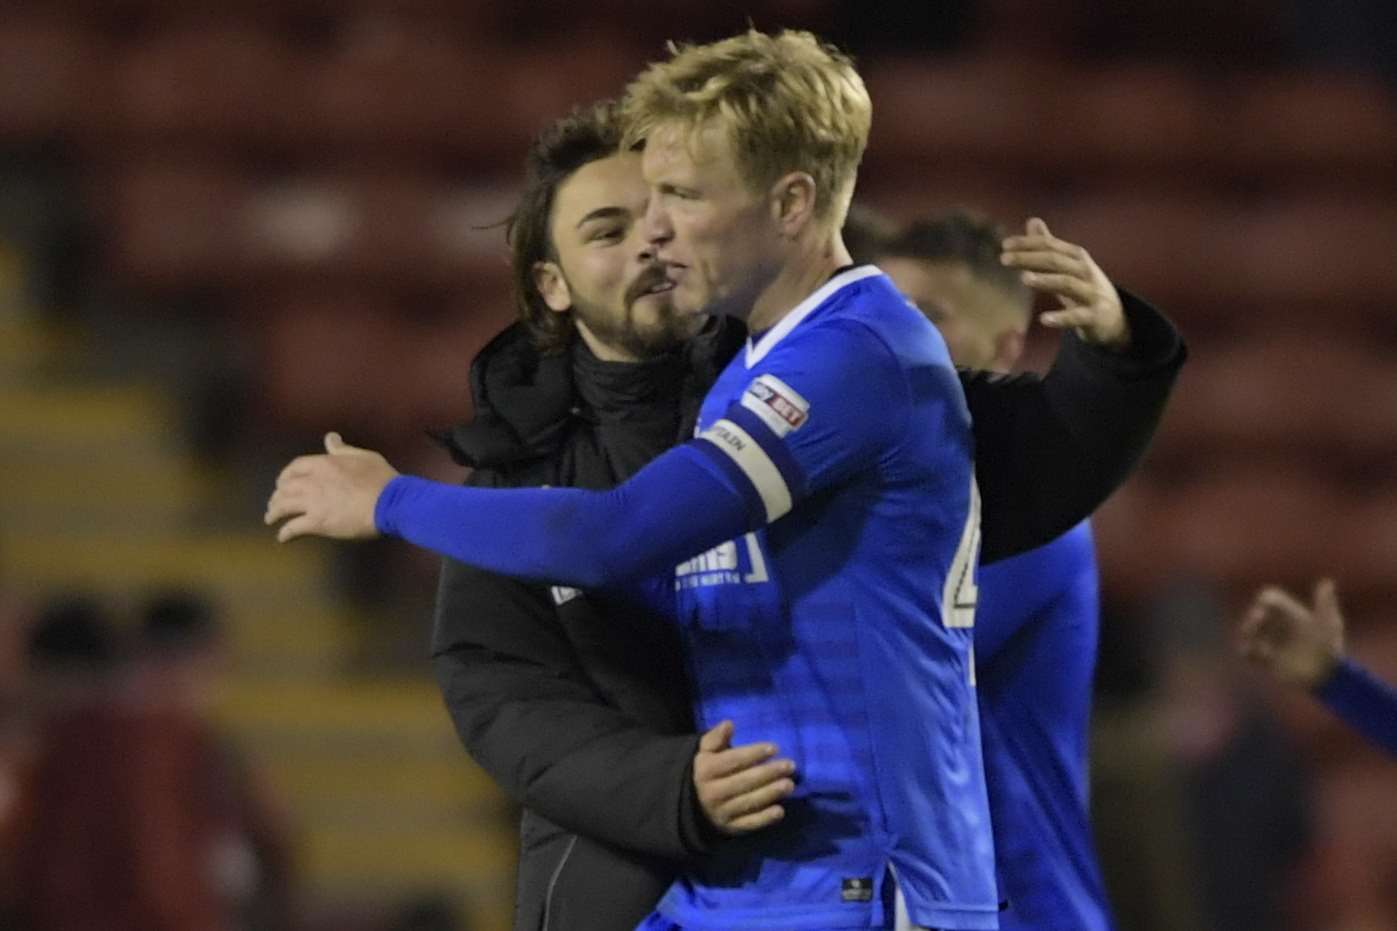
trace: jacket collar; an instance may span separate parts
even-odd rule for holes
[[[566,352],[544,356],[535,348],[522,324],[512,324],[490,341],[472,361],[470,378],[475,410],[474,419],[445,431],[431,433],[460,466],[499,468],[553,456],[563,447],[572,426],[580,420],[604,426],[616,424],[639,428],[680,425],[673,440],[685,434],[707,389],[745,340],[745,331],[737,321],[719,320],[675,355],[640,363],[619,363],[599,361],[579,339]]]

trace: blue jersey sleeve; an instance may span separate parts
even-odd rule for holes
[[[392,480],[379,496],[374,513],[378,529],[462,562],[513,577],[591,589],[613,587],[670,571],[681,562],[752,529],[743,491],[707,467],[691,442],[660,455],[624,484],[605,492],[566,488],[486,489],[450,485],[402,475]],[[634,594],[643,598],[653,587],[653,579]]]
[[[1332,676],[1315,694],[1338,717],[1365,737],[1393,756],[1397,756],[1397,691],[1382,682],[1347,658],[1337,668]]]
[[[698,436],[696,443],[715,472],[745,494],[753,523],[766,524],[779,519],[803,499],[873,465],[896,446],[907,427],[913,405],[909,380],[891,349],[869,327],[848,320],[813,326],[788,336],[751,370],[751,379],[743,395]]]

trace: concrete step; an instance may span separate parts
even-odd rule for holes
[[[370,839],[353,830],[308,833],[303,850],[306,871],[316,885],[383,889],[460,888],[498,893],[500,886],[510,882],[515,863],[509,830],[464,832],[448,824],[428,833],[407,825],[403,831],[378,833]]]
[[[238,677],[260,688],[275,687],[274,679],[321,680],[345,669],[352,659],[359,639],[358,630],[366,621],[356,621],[342,611],[326,610],[274,611],[248,610],[240,605],[228,605],[223,617],[234,667]]]
[[[109,460],[55,456],[44,461],[34,457],[0,458],[0,468],[5,476],[5,494],[0,500],[0,522],[21,532],[48,529],[109,531],[120,528],[123,533],[167,532],[184,526],[228,496],[227,477],[211,469],[197,467],[181,459],[161,454],[138,458],[130,456]]]
[[[331,543],[302,541],[286,545],[277,544],[269,531],[140,537],[124,533],[17,533],[8,527],[0,527],[0,563],[7,567],[7,577],[19,588],[34,591],[85,587],[99,592],[141,594],[154,587],[187,586],[210,592],[222,606],[240,605],[242,609],[288,613],[322,609],[335,603],[330,586]]]
[[[391,742],[403,747],[430,746],[439,749],[454,741],[439,692],[425,676],[418,678],[371,679],[243,685],[235,683],[227,691],[221,704],[225,717],[245,728],[268,734],[291,729],[329,735],[343,735],[368,742],[375,741]]]
[[[307,881],[316,894],[351,901],[357,898],[397,898],[415,891],[436,890],[467,903],[482,928],[508,928],[517,826],[499,790],[459,747],[433,683],[423,678],[265,684],[237,681],[220,704],[220,717],[238,734],[297,816],[302,841],[301,864]]]
[[[53,463],[72,458],[94,459],[109,463],[121,458],[149,456],[153,452],[181,452],[183,444],[173,427],[175,406],[157,387],[145,385],[65,386],[57,387],[20,387],[0,392],[0,459],[10,462],[33,461]]]
[[[266,742],[253,739],[245,742],[286,797],[298,800],[297,810],[304,815],[317,811],[326,825],[361,818],[366,810],[376,812],[410,810],[431,821],[449,812],[464,824],[489,823],[508,807],[503,796],[486,774],[475,765],[458,745],[446,756],[415,758],[410,754],[397,758],[359,754],[347,756],[332,751],[321,741],[305,741],[295,756],[285,750],[274,756],[268,751]]]
[[[72,329],[15,316],[0,315],[0,382],[9,385],[19,385],[48,379],[55,371],[64,369],[84,356],[85,344],[78,332]]]

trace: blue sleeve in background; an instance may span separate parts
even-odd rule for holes
[[[1339,664],[1332,676],[1315,693],[1318,699],[1345,723],[1393,756],[1397,756],[1397,690],[1382,682],[1351,660],[1346,659]]]
[[[396,477],[381,493],[374,511],[378,530],[479,568],[528,580],[593,589],[611,587],[667,572],[688,558],[761,525],[744,494],[709,464],[708,457],[686,444],[661,455],[624,484],[604,493],[570,488],[483,489],[443,484],[409,476]]]

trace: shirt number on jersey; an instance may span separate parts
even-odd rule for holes
[[[970,507],[962,535],[946,580],[942,601],[942,617],[944,626],[948,628],[973,628],[978,595],[978,589],[975,578],[981,535],[980,519],[981,515],[980,497],[977,485],[972,475],[970,491]]]

